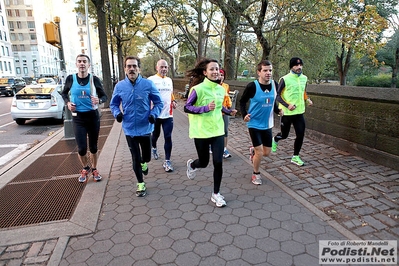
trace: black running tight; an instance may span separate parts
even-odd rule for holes
[[[299,153],[301,149],[303,143],[305,131],[305,126],[306,128],[304,116],[303,114],[297,114],[299,115],[282,116],[281,121],[281,132],[276,135],[274,139],[277,143],[279,140],[286,139],[288,136],[290,131],[291,125],[292,124],[294,128],[296,134],[296,138],[294,144],[294,155],[299,155]]]

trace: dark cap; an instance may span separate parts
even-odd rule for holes
[[[301,58],[297,57],[294,57],[290,59],[290,61],[289,65],[290,69],[294,66],[299,65],[299,64],[303,65],[303,62]]]

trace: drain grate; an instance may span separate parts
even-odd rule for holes
[[[114,123],[114,119],[110,120],[110,119],[106,120],[102,120],[100,124],[101,127],[106,126],[112,126]]]
[[[74,154],[62,154],[50,156],[44,156],[40,157],[35,161],[27,168],[15,177],[11,182],[14,183],[19,182],[36,181],[45,179],[48,180],[56,176],[63,176],[74,175],[77,177],[80,172],[82,168],[77,154],[73,153]]]
[[[49,149],[46,153],[46,155],[51,154],[57,154],[71,152],[77,151],[77,147],[75,139],[66,139],[68,140],[62,139]]]
[[[40,135],[49,130],[51,128],[49,127],[37,127],[33,128],[24,133],[24,135]]]
[[[68,178],[64,179],[53,180],[16,184],[9,184],[2,189],[0,195],[0,228],[4,228],[43,223],[51,221],[56,221],[70,219],[84,189],[85,185],[76,181],[76,178]]]
[[[76,143],[74,139],[70,140],[61,140],[58,142],[43,155],[37,159],[10,182],[0,190],[0,228],[18,227],[23,226],[54,221],[67,220],[71,218],[85,188],[85,184],[77,182],[77,178],[81,168],[81,164],[78,157]],[[112,126],[104,126],[100,134],[98,144],[99,152],[101,152]]]

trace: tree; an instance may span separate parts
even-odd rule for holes
[[[103,84],[105,92],[109,97],[113,94],[113,86],[111,76],[111,72],[109,59],[108,48],[106,17],[104,11],[104,0],[91,0],[95,7],[96,12],[97,16],[98,29],[99,39],[100,48],[101,62],[103,77]]]
[[[239,29],[240,20],[245,10],[255,1],[244,0],[240,2],[233,0],[226,1],[224,0],[211,0],[211,2],[218,6],[223,14],[226,20],[225,33],[225,47],[224,62],[224,66],[226,73],[226,79],[230,79],[234,78],[236,65],[235,61],[236,57],[236,53],[237,37]]]
[[[123,51],[123,47],[124,43],[130,43],[140,30],[140,27],[145,16],[145,11],[140,9],[141,2],[137,1],[125,0],[111,0],[109,4],[111,8],[109,10],[111,13],[111,34],[116,40],[115,47],[116,45],[118,67],[119,71],[119,79],[123,79],[125,75],[124,70],[123,62],[123,57],[126,55]]]
[[[383,45],[380,41],[382,31],[387,28],[387,20],[381,15],[391,14],[394,10],[392,1],[387,0],[383,1],[362,1],[352,0],[350,1],[342,1],[337,3],[336,11],[334,17],[334,22],[329,28],[329,32],[336,32],[335,38],[340,41],[340,47],[336,55],[336,61],[340,78],[340,85],[346,85],[346,79],[351,63],[352,56],[356,53],[360,56],[366,54],[377,64],[376,51]]]
[[[110,64],[109,60],[108,47],[107,31],[106,16],[104,10],[104,0],[91,0],[92,6],[89,1],[88,8],[89,12],[88,16],[96,20],[96,24],[98,28],[101,62],[103,77],[103,84],[105,92],[109,97],[112,95],[113,89]],[[84,5],[84,1],[80,0],[76,9],[75,10],[79,12],[84,14],[85,7]],[[106,102],[106,107],[108,104]]]

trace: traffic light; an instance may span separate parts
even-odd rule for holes
[[[48,23],[43,23],[44,29],[46,42],[50,44],[55,45],[60,44],[60,40],[59,31],[58,25],[52,22]]]

